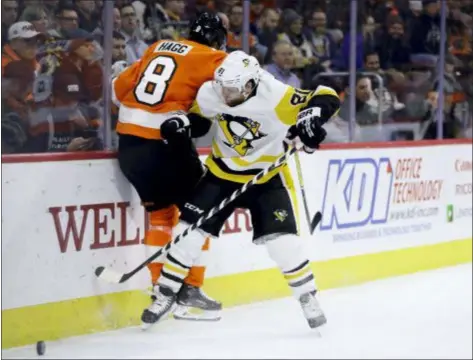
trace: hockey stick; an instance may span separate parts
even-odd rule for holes
[[[95,269],[95,274],[98,278],[111,283],[124,283],[154,260],[170,249],[173,243],[174,244],[180,241],[184,237],[202,225],[206,221],[243,193],[247,191],[251,186],[255,185],[258,181],[269,173],[287,162],[287,160],[293,153],[297,151],[296,147],[292,147],[280,157],[271,165],[259,173],[251,180],[246,183],[239,189],[234,192],[228,197],[223,200],[220,204],[214,207],[206,214],[200,217],[197,222],[187,228],[171,242],[144,261],[144,262],[128,273],[121,273],[117,272],[112,269],[101,266]]]
[[[301,189],[302,198],[304,206],[307,222],[309,226],[310,234],[312,235],[315,229],[322,218],[322,213],[318,211],[312,219],[311,219],[306,196],[301,165],[298,153],[296,151],[295,158],[296,166],[298,178]]]

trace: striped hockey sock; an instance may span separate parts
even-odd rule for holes
[[[177,293],[181,287],[190,270],[190,266],[185,265],[181,260],[177,258],[175,254],[168,253],[164,265],[162,269],[160,278],[158,280],[158,284],[161,286],[165,286],[171,289],[175,293]]]
[[[294,268],[287,271],[283,271],[283,274],[294,293],[298,297],[301,295],[315,290],[315,279],[311,268],[309,260],[306,260]]]

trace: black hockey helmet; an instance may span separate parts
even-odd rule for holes
[[[218,49],[223,50],[226,43],[227,30],[225,28],[222,21],[219,16],[208,12],[204,12],[200,14],[196,20],[194,20],[190,27],[189,34],[189,40],[194,41],[201,44],[209,46],[214,46]]]

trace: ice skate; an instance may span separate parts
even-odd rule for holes
[[[300,296],[299,300],[305,316],[311,329],[319,327],[323,325],[327,322],[326,318],[322,310],[316,297],[316,290],[311,292],[307,293]]]
[[[221,317],[222,304],[209,297],[199,288],[185,283],[181,288],[177,296],[177,307],[173,314],[175,319],[180,320],[209,321],[218,321]]]
[[[153,302],[148,308],[144,310],[141,317],[142,325],[142,329],[145,330],[152,326],[154,324],[163,319],[171,312],[175,309],[176,303],[176,294],[173,293],[171,289],[161,286],[155,286],[152,297]]]

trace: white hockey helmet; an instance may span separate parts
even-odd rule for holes
[[[258,84],[261,77],[261,68],[258,60],[254,57],[249,55],[242,51],[234,51],[228,55],[222,63],[216,70],[214,76],[214,83],[227,104],[234,102],[243,102],[251,93]]]

